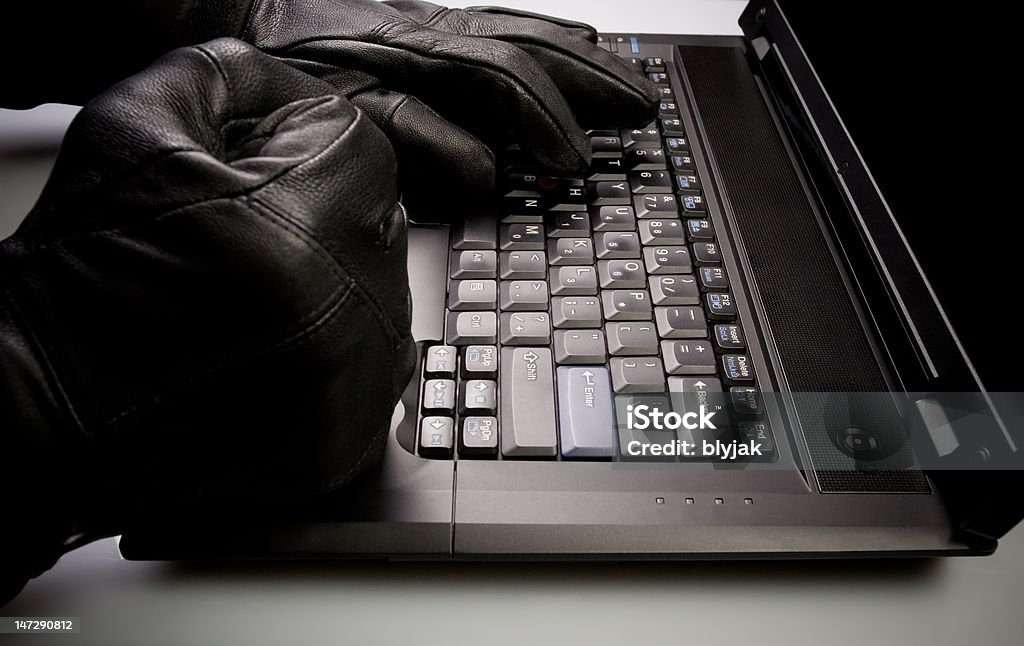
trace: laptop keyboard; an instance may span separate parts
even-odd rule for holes
[[[510,151],[499,180],[503,189],[502,217],[472,217],[452,230],[445,342],[425,348],[417,451],[422,457],[496,459],[611,459],[625,454],[625,445],[641,433],[617,429],[616,395],[678,393],[689,401],[704,403],[733,420],[713,438],[758,442],[770,460],[775,444],[762,416],[763,404],[729,275],[723,264],[721,243],[706,209],[702,182],[662,58],[626,59],[657,84],[663,95],[657,120],[642,129],[590,131],[594,159],[586,178],[552,178],[533,172],[516,151]],[[680,430],[678,440],[693,439],[690,431]]]

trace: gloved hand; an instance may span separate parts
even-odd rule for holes
[[[400,185],[417,203],[432,200],[448,210],[458,206],[465,190],[484,190],[494,185],[494,151],[516,142],[548,173],[577,175],[587,168],[592,153],[583,129],[612,126],[639,127],[653,120],[658,96],[656,88],[613,55],[597,46],[595,30],[584,24],[503,8],[481,7],[456,11],[418,0],[199,0],[181,24],[183,42],[223,35],[237,36],[315,76],[326,79],[368,113],[390,138],[399,157]]]
[[[149,516],[305,500],[344,484],[373,463],[383,447],[395,403],[412,373],[405,217],[398,200],[392,149],[383,134],[334,89],[236,40],[224,39],[174,52],[90,102],[71,125],[51,179],[26,222],[0,246],[0,488],[6,503],[4,529],[0,534],[0,578],[36,575],[81,538],[119,532],[122,521],[144,512]]]

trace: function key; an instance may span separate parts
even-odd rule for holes
[[[681,174],[676,176],[677,190],[681,192],[697,191],[701,190],[701,184],[697,176],[692,174],[687,175]]]
[[[680,198],[680,202],[684,212],[688,214],[702,214],[707,212],[706,205],[703,196],[699,195],[682,195]]]
[[[685,135],[683,124],[680,118],[674,117],[669,118],[662,118],[660,121],[661,132],[668,137],[681,137]]]
[[[426,351],[424,362],[424,372],[428,377],[453,379],[456,371],[457,355],[457,349],[453,346],[441,345],[439,346],[432,346]]]
[[[714,240],[714,229],[709,219],[687,219],[686,226],[688,238],[693,242]]]
[[[663,101],[659,103],[659,107],[658,118],[679,118],[678,105],[673,101]]]
[[[680,153],[682,154],[672,155],[671,158],[672,170],[678,173],[689,174],[696,174],[696,166],[693,158],[690,153]]]
[[[647,57],[642,61],[643,69],[649,73],[654,72],[665,72],[665,62],[663,58],[659,57]]]
[[[661,72],[651,72],[647,75],[649,80],[653,83],[661,85],[666,85],[670,82],[667,73]]]
[[[730,293],[713,292],[706,294],[705,299],[708,313],[710,318],[714,320],[724,320],[728,321],[735,320],[737,316],[737,310],[735,302]]]
[[[715,266],[703,266],[699,268],[698,275],[701,285],[705,290],[712,291],[726,291],[729,287],[729,282],[724,268]]]
[[[699,264],[704,265],[714,265],[721,264],[721,257],[720,250],[715,242],[701,242],[693,244],[693,252],[695,261]]]
[[[675,97],[673,92],[670,86],[666,85],[659,85],[657,86],[661,99],[667,101],[674,101]]]
[[[689,152],[690,149],[688,141],[685,137],[670,137],[665,140],[666,145],[671,153]]]

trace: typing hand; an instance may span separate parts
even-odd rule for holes
[[[417,0],[254,0],[247,22],[227,19],[221,24],[206,16],[232,15],[224,8],[238,4],[236,0],[201,0],[189,23],[196,35],[235,35],[305,71],[331,82],[374,120],[391,139],[399,159],[399,180],[404,193],[417,201],[432,200],[443,210],[457,208],[466,191],[479,192],[494,186],[494,151],[518,143],[542,170],[555,174],[579,174],[587,168],[592,153],[583,129],[610,126],[640,127],[655,118],[656,88],[613,55],[597,46],[595,30],[584,24],[502,8],[449,9]]]
[[[0,577],[36,575],[82,538],[119,532],[124,520],[140,513],[160,515],[302,500],[345,484],[372,463],[382,450],[394,406],[412,371],[405,217],[398,202],[392,149],[383,134],[330,86],[265,55],[241,41],[224,39],[174,52],[90,102],[71,125],[51,179],[26,222],[0,246],[0,488],[14,513],[0,535]]]

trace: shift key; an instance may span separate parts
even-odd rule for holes
[[[500,363],[500,393],[502,454],[507,457],[556,457],[557,448],[552,355],[548,348],[502,348]]]

